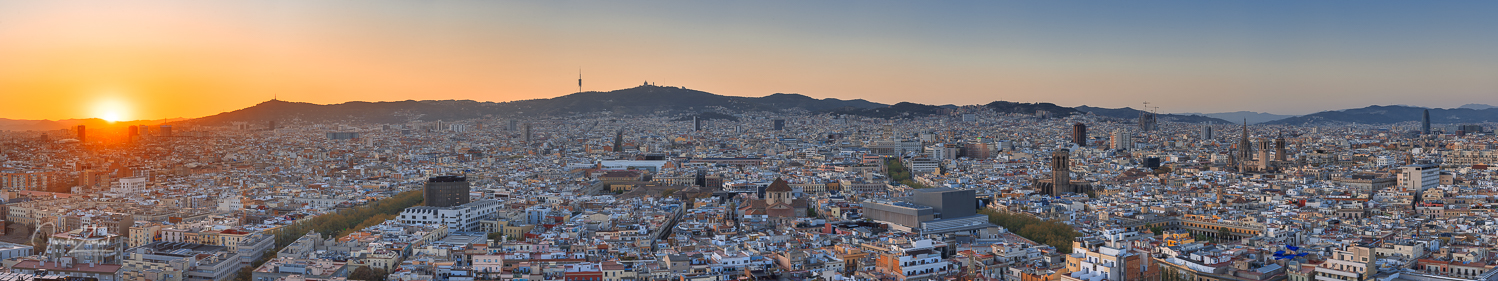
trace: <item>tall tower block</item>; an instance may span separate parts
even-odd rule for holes
[[[1087,127],[1085,124],[1078,122],[1073,125],[1072,136],[1072,142],[1080,146],[1087,146]]]
[[[1424,110],[1423,109],[1422,118],[1421,134],[1431,134],[1430,113],[1428,109]]]

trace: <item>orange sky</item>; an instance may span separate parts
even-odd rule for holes
[[[1133,19],[1072,7],[991,7],[968,3],[936,6],[907,3],[752,3],[512,1],[425,2],[371,1],[139,1],[36,1],[0,4],[0,119],[56,119],[116,116],[125,119],[196,117],[242,108],[278,96],[283,100],[328,103],[356,100],[461,99],[496,101],[553,97],[574,92],[577,72],[582,67],[587,90],[610,90],[635,86],[645,80],[728,95],[759,96],[780,92],[891,103],[909,101],[933,104],[974,104],[997,100],[1119,107],[1149,102],[1168,112],[1213,112],[1247,110],[1292,114],[1382,104],[1452,107],[1466,103],[1498,103],[1498,69],[1486,6],[1449,8],[1415,16],[1389,18],[1386,11],[1361,11],[1370,16],[1323,22],[1325,14],[1308,12],[1301,18],[1274,18],[1292,24],[1256,23],[1254,14],[1235,14],[1241,7],[1202,7],[1201,18],[1143,13]],[[1371,23],[1404,24],[1408,21],[1431,25],[1429,30],[1388,28]]]

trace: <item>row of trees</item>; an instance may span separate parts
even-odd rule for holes
[[[268,232],[275,237],[276,244],[275,249],[250,265],[241,269],[235,280],[251,281],[253,270],[267,261],[277,252],[310,231],[316,231],[325,235],[330,233],[337,237],[341,237],[367,227],[375,225],[394,218],[404,209],[424,203],[424,198],[419,190],[398,193],[391,197],[376,201],[366,205],[309,218],[301,219],[290,225]],[[362,280],[385,280],[384,269],[376,269],[372,270],[366,267],[360,267],[352,272],[360,275]],[[351,273],[350,279],[354,279]]]
[[[906,168],[900,160],[900,158],[885,158],[885,164],[886,172],[893,181],[898,182],[907,186],[918,189],[927,187],[913,180],[913,177],[909,169]]]
[[[1072,249],[1072,243],[1079,234],[1069,225],[1055,221],[1043,220],[1029,214],[1023,213],[1003,212],[990,209],[983,209],[978,212],[987,215],[991,223],[1001,226],[1018,235],[1036,242],[1052,246],[1062,253],[1070,253]]]
[[[379,200],[366,205],[300,220],[293,224],[281,228],[272,232],[276,235],[277,249],[284,247],[304,235],[309,231],[316,231],[323,234],[332,234],[336,237],[340,237],[367,227],[372,226],[393,218],[406,208],[422,204],[424,200],[420,190],[404,192],[385,199]]]

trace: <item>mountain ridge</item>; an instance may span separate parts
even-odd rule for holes
[[[455,100],[353,101],[335,104],[317,104],[272,99],[244,108],[198,118],[169,120],[173,123],[209,125],[224,125],[234,122],[257,122],[278,121],[287,124],[299,121],[314,122],[401,123],[417,120],[463,120],[476,118],[605,114],[627,115],[666,114],[681,116],[743,112],[775,112],[783,110],[800,110],[805,113],[851,115],[878,118],[910,118],[943,114],[975,106],[1002,113],[1035,114],[1040,111],[1056,117],[1084,114],[1134,121],[1143,111],[1129,107],[1107,108],[1088,106],[1067,107],[1045,102],[1030,103],[999,101],[967,106],[947,105],[931,105],[909,102],[886,104],[859,99],[816,98],[796,93],[776,93],[759,97],[728,96],[680,87],[647,85],[617,90],[579,92],[551,98],[495,102]],[[1418,112],[1424,108],[1393,105],[1327,111],[1263,122],[1269,125],[1304,125],[1330,123],[1384,124],[1419,120]],[[1460,108],[1432,110],[1433,123],[1489,122],[1498,121],[1498,108],[1472,109],[1487,105],[1469,104]],[[0,130],[51,130],[69,128],[77,123],[90,124],[106,122],[98,119],[40,120],[20,120],[0,119]],[[1163,114],[1156,114],[1161,121],[1193,123],[1238,123],[1232,120],[1201,114]],[[1231,113],[1264,114],[1255,112],[1240,111]]]
[[[1262,112],[1244,111],[1236,111],[1234,112],[1204,113],[1176,113],[1182,115],[1191,115],[1204,116],[1233,121],[1240,120],[1244,120],[1250,124],[1256,124],[1288,118],[1298,116],[1300,115],[1281,115]]]
[[[1420,122],[1425,109],[1430,111],[1431,124],[1459,124],[1493,122],[1498,122],[1498,108],[1481,109],[1461,108],[1444,109],[1440,108],[1430,108],[1396,105],[1381,106],[1374,105],[1369,107],[1319,112],[1311,114],[1272,121],[1263,123],[1269,125],[1305,125],[1328,124],[1356,123],[1365,124],[1389,124],[1405,122]]]
[[[955,105],[931,105],[908,102],[885,104],[859,99],[815,98],[795,93],[779,93],[758,97],[725,96],[688,88],[645,84],[637,87],[602,92],[598,91],[579,92],[552,98],[497,102],[480,102],[469,100],[358,102],[324,105],[273,100],[242,109],[199,118],[188,122],[199,124],[219,124],[239,121],[248,122],[276,120],[291,121],[299,120],[324,122],[328,121],[396,123],[418,120],[458,120],[485,117],[502,117],[581,114],[616,114],[625,115],[667,113],[698,114],[705,112],[724,110],[732,112],[770,111],[797,109],[816,114],[852,115],[879,118],[910,118],[940,114],[961,108]],[[1143,111],[1127,108],[1112,109],[1083,106],[1072,108],[1044,102],[1030,103],[996,101],[979,105],[996,112],[1031,114],[1043,111],[1057,117],[1078,114],[1091,114],[1123,119],[1135,119]],[[1194,123],[1208,122],[1231,123],[1225,120],[1208,117],[1170,114],[1160,114],[1161,120]]]

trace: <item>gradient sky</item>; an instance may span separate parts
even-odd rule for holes
[[[586,90],[610,90],[635,86],[646,80],[728,95],[761,96],[779,92],[890,103],[973,104],[999,100],[1113,107],[1138,106],[1147,100],[1164,112],[1217,112],[1247,110],[1293,115],[1387,103],[1449,108],[1468,103],[1498,104],[1498,2],[1492,1],[939,1],[210,1],[59,1],[0,1],[0,119],[52,119],[102,117],[149,119],[204,116],[245,107],[273,98],[318,103],[420,99],[467,99],[497,101],[553,97],[575,92],[577,71],[582,68]]]

